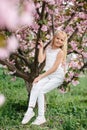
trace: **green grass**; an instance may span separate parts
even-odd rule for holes
[[[87,78],[85,77],[80,78],[80,84],[75,87],[73,86],[71,87],[71,91],[67,93],[63,94],[60,93],[58,89],[56,89],[46,95],[47,104],[46,113],[47,123],[41,126],[35,126],[31,125],[31,122],[36,118],[34,117],[27,125],[23,125],[22,126],[21,121],[25,112],[27,108],[27,92],[24,81],[22,79],[18,78],[17,79],[15,82],[11,80],[13,78],[10,76],[3,75],[3,71],[4,70],[0,69],[0,93],[2,93],[5,95],[6,99],[6,101],[3,107],[0,108],[0,130],[87,130]],[[37,114],[37,109],[35,109],[35,110]]]

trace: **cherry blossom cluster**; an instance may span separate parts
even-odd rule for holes
[[[11,30],[14,30],[21,26],[26,25],[31,25],[33,20],[33,16],[32,13],[34,13],[34,3],[32,1],[28,2],[27,0],[23,1],[22,5],[21,2],[21,0],[11,0],[13,1],[7,0],[1,0],[0,3],[0,28],[5,28],[5,27]]]
[[[34,19],[33,15],[35,14],[35,7],[33,2],[31,1],[23,0],[25,1],[17,0],[11,0],[13,1],[7,0],[1,0],[0,3],[0,29],[1,31],[6,29],[7,30],[11,32],[14,32],[19,29],[23,26],[28,26],[32,25],[32,23]],[[6,47],[3,47],[3,45],[0,49],[0,58],[3,58],[1,59],[5,58],[9,57],[9,56],[12,52],[16,51],[16,50],[19,46],[19,44],[17,38],[13,33],[12,36],[6,38],[8,39],[5,40],[6,44]],[[3,37],[2,34],[0,35],[1,39]],[[3,44],[1,41],[0,44]],[[4,42],[4,39],[3,40]]]

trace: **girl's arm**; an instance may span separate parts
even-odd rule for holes
[[[52,67],[47,71],[45,73],[41,74],[37,77],[35,78],[34,83],[37,82],[41,79],[49,75],[50,74],[51,74],[56,71],[58,67],[60,64],[61,63],[62,63],[64,55],[64,54],[62,50],[57,54],[56,60]]]
[[[41,63],[45,60],[46,56],[44,49],[43,43],[41,42],[39,42],[40,47],[39,48],[38,61],[40,63]]]

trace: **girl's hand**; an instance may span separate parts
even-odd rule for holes
[[[40,48],[43,48],[44,46],[42,41],[40,39],[39,44]]]
[[[42,78],[40,74],[39,76],[34,79],[33,83],[36,83]]]

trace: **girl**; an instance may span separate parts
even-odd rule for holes
[[[31,90],[30,98],[28,108],[22,121],[22,124],[26,124],[35,114],[33,110],[36,104],[36,100],[38,104],[38,115],[36,119],[32,124],[39,125],[40,125],[46,122],[45,116],[44,113],[45,113],[44,106],[44,94],[56,88],[62,84],[64,80],[65,70],[65,69],[64,65],[66,61],[67,47],[67,37],[66,33],[62,31],[57,31],[59,32],[56,32],[51,43],[44,52],[43,48],[43,44],[41,41],[40,44],[38,59],[39,63],[42,63],[46,58],[46,63],[44,68],[45,72],[34,79],[33,84],[33,86]]]

